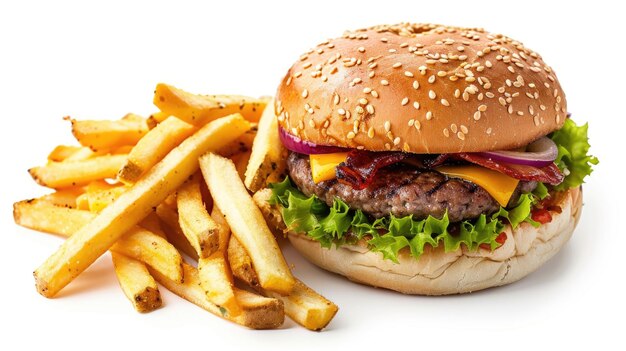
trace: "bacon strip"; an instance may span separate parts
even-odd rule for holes
[[[341,163],[336,169],[337,179],[341,182],[350,185],[355,189],[360,190],[367,188],[373,180],[377,171],[382,168],[400,162],[402,162],[412,157],[411,154],[400,152],[373,152],[357,150],[351,150],[348,154],[345,162]]]
[[[550,165],[540,168],[526,165],[522,165],[498,162],[486,157],[472,153],[459,153],[451,155],[451,157],[463,159],[467,161],[499,172],[507,175],[513,178],[526,181],[538,181],[554,185],[560,184],[563,180],[564,176],[556,165],[557,164],[551,163]]]

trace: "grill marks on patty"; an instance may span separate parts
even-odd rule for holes
[[[312,179],[308,155],[290,152],[287,162],[290,177],[297,187],[308,196],[314,194],[331,206],[336,196],[348,204],[350,208],[359,209],[376,218],[384,217],[390,214],[399,217],[412,215],[417,219],[422,219],[430,215],[440,219],[447,210],[451,222],[475,218],[484,213],[489,214],[497,211],[501,205],[483,188],[471,182],[457,178],[451,178],[434,170],[420,169],[401,164],[393,165],[378,171],[372,185],[362,190],[356,190],[350,186],[333,179],[315,184]],[[520,194],[532,191],[536,186],[536,182],[520,182],[509,203],[516,204]]]

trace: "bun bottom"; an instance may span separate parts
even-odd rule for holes
[[[561,207],[561,213],[552,212],[552,221],[536,228],[525,222],[512,231],[509,225],[505,229],[507,236],[506,243],[494,251],[480,249],[476,252],[469,252],[465,248],[452,252],[445,253],[442,247],[427,250],[417,261],[405,251],[399,253],[399,264],[383,259],[382,254],[370,251],[365,242],[328,249],[322,248],[319,243],[303,235],[289,232],[288,238],[294,247],[309,260],[322,268],[345,276],[355,282],[393,290],[406,294],[439,295],[465,293],[512,283],[530,274],[551,258],[561,249],[571,236],[580,217],[582,205],[582,189],[578,187],[558,194],[555,203]]]

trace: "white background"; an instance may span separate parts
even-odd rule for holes
[[[50,349],[216,349],[216,345],[262,349],[326,349],[405,346],[412,349],[452,348],[475,349],[513,349],[615,346],[623,332],[625,307],[623,293],[625,236],[621,224],[624,193],[621,169],[624,133],[624,50],[621,10],[599,0],[556,6],[547,1],[495,1],[491,3],[474,1],[344,2],[324,1],[243,4],[234,1],[193,3],[177,1],[142,4],[110,1],[99,3],[55,1],[37,3],[26,1],[0,4],[0,185],[0,350],[40,348]],[[570,243],[547,265],[517,284],[468,295],[435,298],[408,296],[356,285],[314,267],[287,248],[286,258],[295,265],[294,274],[341,306],[338,314],[326,332],[311,333],[289,321],[278,331],[252,331],[224,321],[161,289],[166,307],[145,315],[136,313],[118,288],[108,255],[102,258],[54,299],[46,299],[35,292],[32,271],[62,243],[59,238],[23,229],[12,223],[12,202],[45,193],[28,177],[27,168],[44,163],[46,154],[57,144],[73,142],[68,123],[60,118],[67,115],[81,119],[116,119],[131,111],[146,115],[156,110],[151,103],[155,83],[163,81],[197,93],[231,93],[257,96],[273,94],[281,77],[301,53],[326,38],[342,35],[343,30],[399,21],[430,22],[481,27],[515,37],[542,54],[547,63],[555,68],[567,96],[568,106],[577,122],[590,121],[592,152],[602,160],[585,187],[583,217]]]

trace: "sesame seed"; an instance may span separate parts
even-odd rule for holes
[[[445,71],[438,71],[437,76],[441,77],[445,77],[447,74],[447,72]]]
[[[434,100],[436,98],[436,94],[433,90],[429,90],[428,97],[429,95],[429,98]]]
[[[373,126],[372,126],[368,129],[368,133],[367,134],[369,138],[373,138],[375,136],[375,132]]]
[[[463,132],[459,132],[458,131],[457,136],[460,140],[465,140],[465,134],[461,133]]]
[[[298,77],[302,76],[302,72],[296,72],[294,75],[295,78],[300,78]]]
[[[372,90],[371,93],[372,96],[376,98],[380,97],[379,96],[378,92],[374,90]]]
[[[443,105],[447,107],[451,106],[449,105],[451,104],[447,101],[449,100],[443,99],[442,100],[441,98],[440,103]]]
[[[324,128],[328,128],[328,127],[330,123],[330,121],[328,120],[326,120],[323,125]]]
[[[340,98],[338,94],[336,92],[334,95],[333,101],[335,105],[338,105],[340,101]]]
[[[395,53],[398,51],[395,49],[389,49],[388,52],[391,53]]]
[[[405,142],[403,145],[403,149],[405,152],[409,152],[410,150],[410,145],[409,147],[408,143]]]
[[[511,114],[513,113],[513,109],[512,105],[509,105],[507,111],[510,115]]]
[[[368,65],[370,66],[367,66],[371,69],[372,69],[376,68],[378,64],[375,62],[372,63]]]
[[[362,106],[357,106],[355,109],[356,113],[359,114],[363,114],[365,111]]]
[[[366,105],[368,102],[369,101],[365,98],[360,98],[358,102],[362,105]]]
[[[433,84],[435,82],[436,78],[436,76],[435,75],[431,75],[428,79],[428,83]]]
[[[409,71],[405,71],[404,74],[405,76],[410,77],[414,77],[413,73],[412,73]]]
[[[304,89],[302,93],[302,97],[305,98],[309,97],[308,96],[308,90],[306,89]]]
[[[307,69],[313,65],[311,64],[313,63],[309,62],[303,65],[304,70],[305,69]]]
[[[398,62],[395,63],[391,66],[394,68],[398,68],[402,66],[402,63]]]
[[[515,71],[513,67],[511,66],[506,67],[508,68],[508,69],[511,73],[515,73]]]
[[[381,42],[386,43],[388,42],[388,39],[386,38],[381,38],[381,40],[380,38]]]
[[[426,114],[426,118],[427,120],[431,120],[433,117],[433,115],[431,111],[428,111]]]
[[[453,123],[453,124],[450,125],[450,129],[453,133],[457,133],[457,125]]]
[[[339,115],[344,116],[346,114],[346,110],[342,108],[339,108],[341,109],[337,109],[339,110],[337,111]]]
[[[361,46],[361,47],[358,48],[358,51],[362,53],[365,52],[365,48]]]
[[[469,93],[466,91],[464,91],[462,95],[463,100],[467,102],[468,100],[469,102]]]
[[[490,126],[486,131],[486,133],[490,135],[492,133],[492,129]]]
[[[419,83],[416,79],[413,83],[413,87],[415,90],[419,89]]]
[[[346,136],[348,138],[346,139],[351,139],[355,138],[356,134],[352,131],[351,131],[349,132],[348,132]]]
[[[490,92],[486,92],[485,95],[486,96],[489,98],[494,98],[495,96],[494,94]]]
[[[354,133],[358,133],[358,129],[359,129],[360,122],[359,120],[355,120],[353,123],[353,129]]]
[[[385,147],[388,151],[389,150],[391,149],[391,145],[389,143],[385,143]]]
[[[539,124],[539,116],[537,115],[533,117],[533,121],[536,126],[540,125]]]
[[[400,47],[400,48],[404,48],[408,46],[408,43],[405,42],[401,44]]]
[[[530,114],[533,115],[534,115],[534,109],[532,105],[529,105],[528,109]]]
[[[363,89],[363,93],[368,94],[372,91],[372,89],[368,87],[366,87]]]
[[[399,145],[401,141],[400,137],[396,137],[393,141],[394,145]]]
[[[419,102],[415,101],[413,104],[413,107],[417,110],[421,109],[420,108],[420,106]]]
[[[416,119],[414,126],[417,130],[420,130],[421,128],[421,123],[417,120]]]
[[[349,118],[347,119],[351,118],[351,113],[348,109],[348,111],[346,111],[346,118]]]
[[[414,119],[410,119],[408,122],[408,126],[411,127],[414,125],[415,121]]]
[[[459,46],[458,45],[457,50],[463,52],[465,48],[463,47],[465,46]]]
[[[309,119],[309,125],[311,128],[315,128],[315,123],[312,118],[310,121]]]
[[[450,133],[449,135],[449,132],[447,128],[444,128],[443,131],[443,133],[445,137],[449,137]]]
[[[459,89],[456,89],[454,93],[454,97],[457,98],[459,98],[461,94]]]
[[[557,124],[560,123],[560,116],[558,113],[555,118]]]
[[[373,78],[375,76],[375,72],[374,71],[370,71],[368,74],[369,78]]]
[[[386,132],[389,132],[391,127],[390,121],[385,121],[384,124],[384,128]]]
[[[390,83],[386,80],[384,79],[380,81],[380,84],[384,86],[388,86],[389,84]]]
[[[473,119],[477,121],[480,120],[481,116],[481,112],[480,111],[476,111],[473,116]]]
[[[371,104],[367,104],[369,105],[366,105],[366,109],[369,114],[374,114],[375,111],[373,106]]]
[[[461,132],[465,134],[469,133],[468,132],[468,130],[467,126],[463,125],[461,125],[460,128]]]
[[[409,99],[410,98],[406,97],[402,99],[401,104],[403,106],[407,105],[409,101]]]
[[[487,109],[487,105],[483,105],[485,104],[481,105],[478,107],[478,111],[483,112],[485,112]]]
[[[541,103],[540,108],[543,112],[544,111],[546,110],[546,106],[542,104]]]

